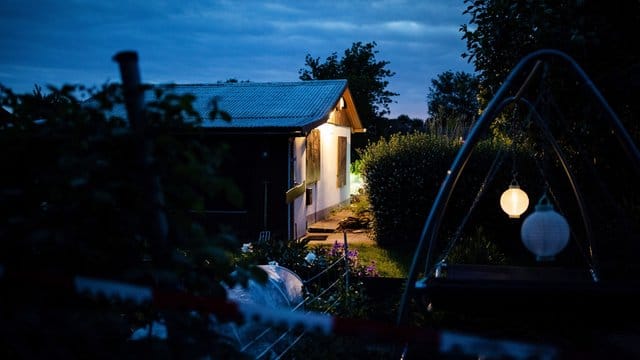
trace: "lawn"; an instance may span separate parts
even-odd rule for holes
[[[406,278],[413,256],[414,248],[398,248],[390,249],[382,248],[374,243],[352,243],[348,245],[350,250],[357,250],[358,254],[358,263],[361,265],[369,265],[370,261],[375,261],[377,270],[380,277],[401,278]],[[330,245],[320,245],[320,247],[330,247]]]
[[[371,261],[375,261],[378,272],[381,277],[400,278],[406,278],[413,258],[415,247],[409,247],[403,246],[391,248],[383,248],[374,243],[362,243],[358,242],[349,244],[350,249],[357,249],[358,253],[358,260],[360,265],[368,265]],[[351,229],[359,229],[366,228],[371,221],[370,214],[368,210],[370,206],[367,198],[364,194],[357,196],[353,196],[349,206],[336,209],[331,215],[343,218],[349,217],[353,221],[347,225]]]
[[[374,260],[380,276],[385,277],[406,278],[413,254],[413,249],[384,249],[375,244],[352,244],[349,248],[358,250],[358,259],[361,264],[367,264]]]

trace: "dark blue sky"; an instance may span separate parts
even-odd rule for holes
[[[403,114],[421,118],[426,118],[426,96],[430,80],[446,70],[471,72],[474,68],[459,56],[466,49],[458,27],[468,19],[462,15],[464,1],[444,0],[416,1],[390,0],[341,1],[213,0],[177,1],[93,0],[1,0],[0,5],[0,83],[18,92],[31,92],[35,83],[59,85],[65,83],[82,84],[91,86],[119,80],[117,66],[110,58],[120,50],[136,50],[139,54],[143,82],[210,83],[233,78],[258,82],[271,81],[297,81],[306,54],[323,59],[335,51],[340,56],[354,41],[377,42],[377,59],[391,62],[388,68],[397,73],[390,80],[389,90],[400,93],[391,108],[393,117]]]

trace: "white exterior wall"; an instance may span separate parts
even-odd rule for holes
[[[338,136],[342,136],[347,137],[347,167],[350,163],[350,128],[338,126],[326,123],[317,128],[320,130],[321,156],[321,174],[320,179],[317,184],[317,199],[314,199],[317,206],[314,212],[320,211],[334,207],[349,199],[350,187],[350,182],[347,176],[347,185],[337,188],[338,158]],[[347,175],[349,174],[348,168]]]
[[[330,123],[326,123],[318,127],[320,134],[320,179],[314,184],[307,184],[306,188],[311,189],[312,197],[310,205],[306,206],[306,194],[295,199],[293,205],[294,236],[299,238],[305,235],[308,226],[312,223],[322,219],[323,214],[327,214],[334,207],[346,202],[350,199],[351,182],[349,174],[351,141],[351,128],[346,126],[338,126]],[[299,137],[294,139],[294,181],[298,184],[306,180],[306,137]],[[347,137],[346,166],[346,184],[339,188],[337,187],[338,141],[339,136]]]
[[[338,146],[338,136],[343,136],[347,138],[347,159],[346,163],[348,167],[350,163],[351,131],[350,127],[338,126],[326,123],[317,128],[320,132],[321,161],[320,174],[320,180],[315,184],[307,187],[313,189],[313,197],[311,206],[307,206],[306,213],[307,217],[314,221],[320,220],[329,210],[349,200],[350,196],[350,187],[349,170],[347,167],[347,184],[339,188],[337,186]]]

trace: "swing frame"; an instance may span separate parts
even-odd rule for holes
[[[439,303],[444,306],[457,305],[471,306],[470,301],[465,301],[471,294],[474,298],[473,302],[486,309],[492,309],[491,304],[502,304],[504,301],[495,301],[508,295],[510,300],[532,303],[537,300],[542,300],[551,306],[558,306],[554,300],[572,298],[581,298],[586,301],[597,302],[602,299],[601,295],[605,293],[609,296],[625,298],[629,303],[640,299],[640,290],[624,288],[598,283],[600,276],[596,256],[592,248],[593,244],[590,222],[585,209],[583,197],[576,185],[575,177],[567,163],[566,158],[551,134],[545,121],[535,109],[534,105],[523,97],[523,92],[544,61],[553,58],[566,62],[586,88],[603,108],[610,125],[636,173],[640,175],[640,152],[619,118],[581,67],[566,53],[553,49],[541,49],[526,56],[516,65],[471,129],[467,138],[457,154],[441,185],[422,230],[414,255],[400,303],[397,319],[398,326],[405,324],[411,299],[428,291],[433,303]],[[568,281],[555,282],[542,280],[558,279],[558,273],[547,269],[548,275],[531,279],[512,277],[508,279],[492,279],[487,268],[476,268],[473,277],[467,275],[456,278],[455,271],[464,268],[457,265],[453,267],[449,266],[447,278],[434,277],[436,267],[431,261],[438,232],[451,195],[474,149],[491,124],[504,108],[512,103],[523,104],[531,111],[546,140],[550,143],[570,184],[582,218],[589,247],[590,269],[591,278],[581,275],[563,279]],[[531,69],[526,79],[514,96],[508,96],[508,92],[514,88],[516,78],[527,69]],[[419,267],[426,249],[425,277],[417,281]],[[457,298],[461,300],[456,303],[451,300]]]

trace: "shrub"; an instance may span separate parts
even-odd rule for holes
[[[264,264],[275,262],[279,265],[290,269],[304,280],[315,279],[305,283],[304,290],[308,298],[313,298],[322,293],[338,279],[337,284],[323,296],[306,305],[307,309],[344,316],[365,318],[368,313],[367,299],[362,282],[357,278],[367,276],[379,276],[374,260],[368,263],[362,263],[358,256],[358,249],[349,249],[346,255],[348,262],[349,275],[351,279],[348,289],[345,293],[346,282],[344,276],[347,266],[344,260],[345,253],[343,244],[337,242],[331,247],[322,246],[308,247],[308,241],[291,241],[269,240],[244,245],[242,255],[237,258],[237,263],[248,269],[250,265]],[[316,277],[320,273],[324,274]]]
[[[428,211],[428,206],[432,201],[458,146],[457,144],[445,138],[421,133],[415,133],[408,135],[392,135],[388,140],[382,139],[368,146],[361,154],[361,167],[365,180],[365,186],[373,216],[373,232],[378,244],[383,245],[415,241]]]
[[[43,283],[75,276],[91,276],[202,296],[226,297],[222,281],[233,284],[231,256],[238,249],[232,234],[209,231],[197,214],[203,204],[239,192],[216,170],[223,151],[204,144],[191,104],[195,98],[191,95],[177,96],[155,91],[156,97],[146,105],[145,114],[148,126],[144,135],[131,130],[125,119],[112,114],[114,104],[124,106],[119,85],[113,85],[98,89],[86,89],[80,86],[65,86],[44,96],[39,88],[32,94],[16,94],[0,85],[0,105],[11,110],[0,121],[0,162],[3,166],[0,183],[0,266],[6,274],[17,277],[15,282],[0,282],[0,308],[4,309],[0,330],[0,347],[6,357],[51,357],[69,358],[91,356],[129,358],[140,357],[136,349],[150,357],[165,357],[168,352],[179,358],[200,358],[215,353],[221,337],[209,328],[209,316],[186,309],[161,310],[145,304],[140,306],[111,299],[92,300],[76,296],[63,286],[47,286],[44,290],[32,283],[40,279]],[[171,336],[164,341],[131,342],[131,330],[158,319],[165,320]],[[78,93],[93,97],[96,103],[93,107],[77,98]],[[27,339],[42,339],[36,347]],[[150,174],[157,186],[148,186]],[[152,216],[158,210],[167,217]],[[161,232],[166,225],[166,237],[157,235]],[[156,187],[152,202],[148,194]]]
[[[446,262],[454,264],[476,264],[499,265],[504,265],[508,263],[506,255],[497,247],[495,243],[489,240],[483,232],[482,227],[479,227],[473,236],[466,236],[460,239],[453,247],[449,253]]]
[[[372,231],[377,243],[382,246],[395,245],[416,245],[428,214],[443,181],[463,141],[430,134],[415,133],[408,135],[394,135],[387,140],[383,139],[370,145],[363,151],[361,168],[365,178],[365,186],[368,196],[373,219]],[[497,141],[486,140],[479,143],[460,177],[448,204],[439,233],[437,246],[442,249],[468,212],[480,187],[483,183],[492,164],[500,150],[508,150],[505,144]],[[500,209],[498,203],[499,196],[511,181],[512,176],[510,162],[502,161],[499,169],[471,216],[470,222],[483,224],[485,237],[497,242],[501,249],[501,243],[507,243],[514,249],[512,238],[517,236],[515,227],[508,225],[508,231],[499,225],[508,221]],[[517,154],[520,179],[536,172],[531,155],[519,150]]]

